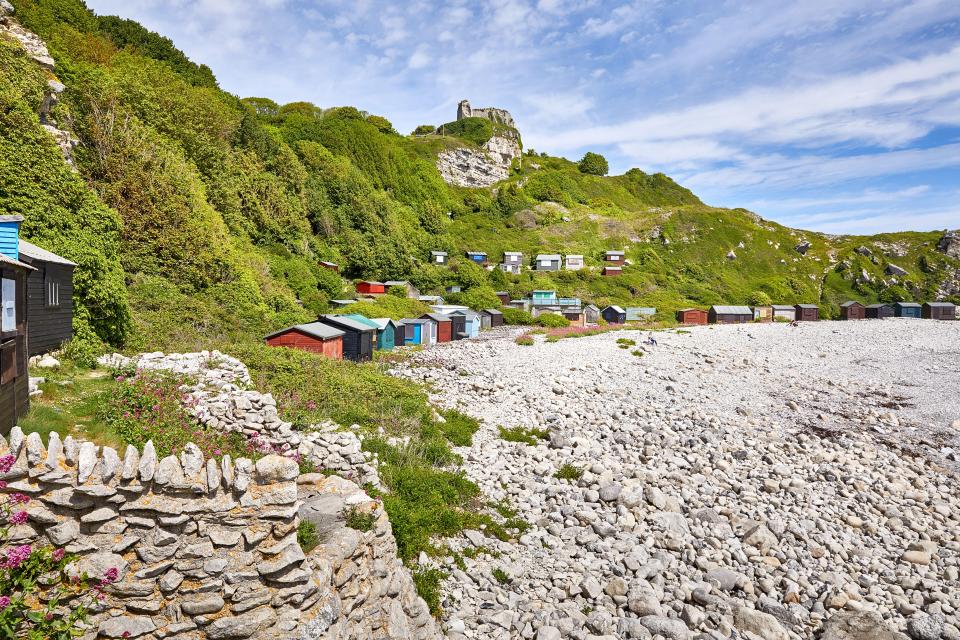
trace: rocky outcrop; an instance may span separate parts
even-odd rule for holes
[[[949,231],[938,241],[937,250],[952,258],[960,259],[960,231]]]
[[[464,147],[442,152],[437,157],[437,168],[446,183],[464,187],[488,187],[502,180],[506,179],[509,175],[509,163],[506,167],[498,160],[493,159],[488,153]]]
[[[52,74],[55,66],[55,62],[43,41],[37,35],[21,26],[14,18],[14,8],[5,0],[0,0],[0,35],[9,36],[21,45],[31,59]],[[68,132],[59,128],[52,113],[59,100],[58,96],[65,90],[65,86],[54,77],[48,80],[42,103],[38,107],[38,113],[43,127],[54,139],[70,166],[74,168],[73,151],[79,141]]]
[[[901,276],[908,275],[908,271],[897,265],[890,263],[885,267],[885,273],[888,275],[897,276]]]

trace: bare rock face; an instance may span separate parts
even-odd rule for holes
[[[507,110],[489,107],[483,108],[472,108],[469,101],[465,99],[458,103],[457,120],[472,117],[476,117],[485,118],[515,128],[515,123],[511,115]]]
[[[952,258],[960,259],[960,231],[951,231],[946,233],[939,241],[937,246],[937,250]]]
[[[437,159],[437,167],[446,183],[464,187],[487,187],[507,178],[509,174],[508,167],[494,160],[487,153],[466,148],[460,148],[442,152]]]

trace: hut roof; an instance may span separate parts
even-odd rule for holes
[[[814,304],[798,304],[797,307],[804,309],[819,309],[819,306]]]
[[[372,281],[366,280],[368,281],[361,281],[357,284],[361,284],[376,285],[385,286],[385,283],[377,281]]]
[[[401,324],[426,324],[430,322],[430,320],[421,318],[405,318],[400,321]]]
[[[487,254],[486,252],[478,251],[468,251],[465,253],[469,256],[486,256]]]
[[[615,305],[609,305],[609,306],[604,309],[604,310],[609,309],[613,309],[616,313],[621,314],[626,313],[624,309],[622,307]]]
[[[917,303],[913,302],[898,302],[894,304],[897,306],[911,308],[917,307],[921,307],[921,305]]]
[[[599,307],[598,307],[592,303],[585,306],[584,309],[591,309],[599,311]]]
[[[567,254],[566,258],[569,259],[573,258],[574,259],[578,259],[576,258],[582,259],[584,255],[580,254]]]
[[[450,313],[449,315],[461,315],[471,319],[478,317],[479,315],[477,312],[471,309],[459,309]]]
[[[489,309],[483,309],[480,313],[485,313],[492,316],[498,316],[503,315],[501,311],[500,310],[488,308]]]
[[[944,308],[955,308],[956,305],[952,304],[954,303],[939,301],[934,302],[927,302],[926,304],[931,307]]]
[[[361,322],[351,317],[343,315],[325,315],[320,317],[319,322],[327,323],[331,323],[335,326],[341,326],[356,331],[366,332],[375,330],[376,326],[368,321],[366,322]]]
[[[776,311],[790,311],[795,310],[795,307],[791,305],[781,305],[775,304],[771,307]]]
[[[684,308],[679,310],[679,312],[698,311],[702,312],[704,310],[697,308],[687,307],[689,308]]]
[[[873,304],[867,305],[867,308],[877,308],[888,307],[892,307],[892,305],[887,303],[877,303]]]
[[[523,256],[522,252],[505,251],[503,252],[505,256]]]
[[[44,249],[21,238],[19,240],[19,253],[27,257],[47,262],[71,266],[76,266],[76,264],[50,251]]]
[[[613,250],[609,251],[606,251],[605,254],[609,256],[617,256],[617,255],[621,256],[625,255],[625,252],[620,250]]]
[[[736,305],[715,305],[711,307],[716,313],[721,314],[746,315],[751,315],[752,317],[753,312],[748,306]]]
[[[386,328],[389,324],[393,324],[395,328],[398,323],[390,318],[372,318],[368,320],[377,325],[378,329],[382,330]]]
[[[362,315],[357,313],[351,314],[344,314],[340,317],[348,318],[372,328],[379,329],[379,325],[373,320]]]
[[[535,257],[537,261],[544,261],[542,260],[552,261],[556,260],[557,261],[561,260],[561,255],[557,254],[539,254]]]
[[[451,322],[450,317],[444,314],[436,313],[423,314],[431,320],[438,322]]]
[[[296,325],[282,329],[265,336],[266,340],[294,330],[304,334],[321,340],[325,340],[345,335],[343,331],[318,321],[310,323]]]
[[[447,252],[443,251],[431,251],[431,255],[436,256],[447,256],[448,254]]]
[[[843,308],[850,307],[856,305],[864,306],[860,302],[856,301],[846,301],[839,306]]]
[[[409,281],[403,280],[389,280],[383,283],[388,286],[406,286],[410,284]]]
[[[17,260],[11,258],[1,253],[0,254],[0,264],[6,264],[11,265],[32,271],[36,271],[35,268]]]

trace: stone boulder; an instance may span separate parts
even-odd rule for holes
[[[952,258],[960,259],[960,231],[949,231],[938,241],[937,250]]]
[[[869,610],[855,611],[844,610],[836,613],[826,621],[819,640],[900,640],[904,637],[890,628],[878,613]]]

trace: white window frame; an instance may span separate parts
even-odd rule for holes
[[[16,321],[17,316],[16,307],[16,280],[12,279],[4,278],[0,282],[0,332],[12,332],[17,330]]]

